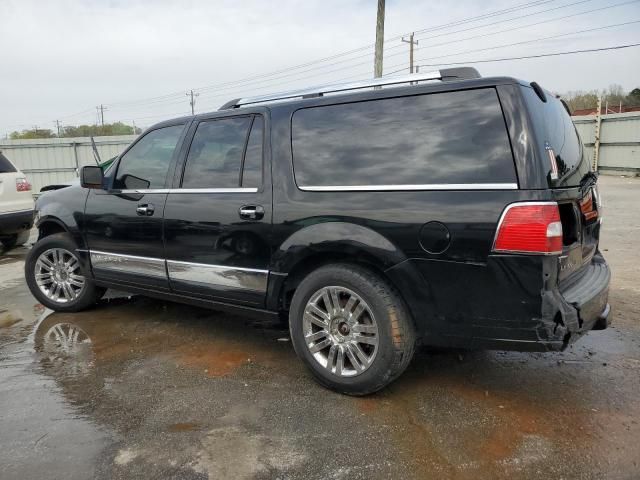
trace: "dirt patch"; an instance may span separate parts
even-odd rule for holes
[[[232,374],[239,368],[244,365],[252,363],[246,351],[240,348],[220,348],[220,345],[214,345],[208,344],[206,345],[180,347],[177,352],[178,360],[181,364],[189,367],[201,369],[210,377],[220,377]]]
[[[196,423],[187,422],[183,423],[176,423],[169,426],[167,430],[170,432],[185,432],[196,431],[200,429],[200,426]]]

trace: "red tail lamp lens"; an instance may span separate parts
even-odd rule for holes
[[[505,211],[499,223],[494,244],[494,251],[508,253],[557,254],[562,253],[562,227],[558,205],[554,202],[542,202],[540,203],[517,203],[509,205]]]

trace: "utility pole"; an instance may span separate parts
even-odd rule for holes
[[[101,104],[100,106],[96,106],[97,113],[100,120],[101,126],[104,126],[104,111],[108,108]]]
[[[592,167],[592,171],[597,172],[598,170],[599,154],[600,142],[601,122],[601,118],[602,98],[599,96],[597,100],[597,109],[595,121],[594,147],[593,156]]]
[[[60,122],[59,120],[55,120],[55,124],[57,129],[57,136],[60,137],[61,128],[60,126]]]
[[[376,31],[375,51],[374,62],[374,77],[378,78],[382,76],[383,68],[383,54],[384,32],[385,8],[385,0],[378,0],[377,10]]]
[[[195,97],[199,96],[199,93],[194,93],[193,89],[192,91],[191,89],[189,93],[188,91],[186,94],[186,96],[190,97],[190,103],[192,115],[194,115],[195,99]]]
[[[409,44],[409,71],[412,75],[414,72],[414,45],[418,45],[418,40],[414,41],[414,33],[412,32],[409,37],[409,41],[404,39],[406,38],[402,37],[401,41]]]

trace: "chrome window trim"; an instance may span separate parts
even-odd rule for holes
[[[472,184],[442,184],[388,185],[355,185],[351,186],[347,185],[327,186],[299,186],[299,189],[305,191],[324,192],[347,191],[421,191],[444,190],[518,190],[518,183],[474,183]]]
[[[183,193],[187,194],[206,193],[258,193],[258,187],[238,187],[236,188],[185,188],[157,189],[137,189],[117,190],[112,193],[133,194],[153,194],[151,193],[166,194]]]

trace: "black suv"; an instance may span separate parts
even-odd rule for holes
[[[411,360],[416,344],[452,347],[527,350],[560,350],[589,330],[607,327],[610,270],[598,249],[601,211],[596,179],[564,103],[535,84],[508,78],[481,78],[474,69],[464,68],[276,95],[234,100],[213,113],[165,121],[147,130],[107,169],[83,167],[80,185],[45,193],[36,203],[39,240],[26,261],[26,277],[32,293],[47,307],[60,311],[78,311],[94,304],[109,287],[164,299],[260,315],[287,316],[294,349],[321,384],[345,393],[366,394],[380,389],[399,376]]]

